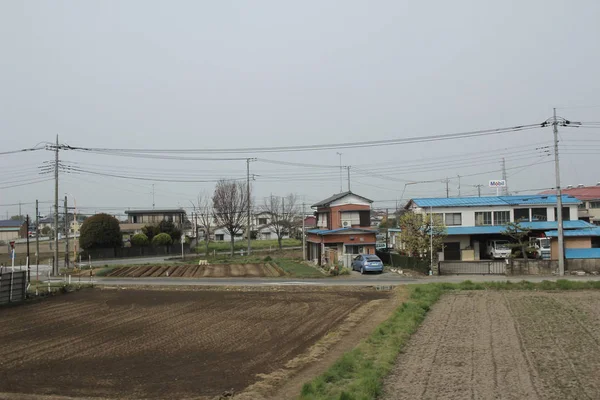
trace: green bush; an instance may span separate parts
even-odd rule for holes
[[[146,235],[142,233],[138,233],[133,236],[131,240],[132,245],[141,247],[142,246],[146,246],[149,244],[149,240],[147,236]]]
[[[120,230],[119,221],[114,217],[110,215],[101,213],[86,219],[81,226],[79,242],[82,249],[87,250],[97,248],[113,248],[122,246],[122,234]]]
[[[155,246],[168,246],[172,244],[173,240],[169,234],[165,233],[161,233],[157,235],[152,239],[152,244]]]

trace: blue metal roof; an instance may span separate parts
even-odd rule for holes
[[[573,237],[583,237],[596,236],[600,236],[600,227],[593,228],[589,228],[569,230],[564,230],[564,236]],[[558,232],[559,231],[555,230],[545,232],[545,235],[549,237],[558,237]]]
[[[595,259],[600,258],[600,248],[565,248],[565,257],[568,259]]]
[[[26,221],[16,220],[4,220],[0,221],[0,227],[11,228],[20,228],[25,222]]]
[[[453,226],[447,227],[447,235],[465,235],[500,234],[506,229],[506,225],[495,225],[493,226]],[[557,221],[534,221],[532,222],[521,222],[520,225],[524,228],[534,230],[542,230],[547,231],[557,229]],[[572,221],[564,221],[563,226],[566,233],[568,229],[588,229],[595,226],[584,221],[578,220]]]
[[[367,233],[377,233],[377,231],[372,229],[360,228],[341,228],[337,229],[330,230],[324,229],[316,229],[308,230],[307,233],[310,233],[320,235],[334,234],[339,233],[343,233],[351,231],[361,231]]]
[[[498,196],[476,197],[439,198],[417,198],[410,200],[420,207],[426,208],[429,207],[465,207],[488,206],[504,206],[527,205],[554,205],[557,201],[557,195],[524,195],[520,196]],[[562,200],[564,205],[573,204],[578,204],[581,202],[574,197],[567,195],[562,195]]]

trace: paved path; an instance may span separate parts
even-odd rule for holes
[[[99,285],[135,286],[140,285],[149,286],[266,286],[289,285],[338,286],[391,286],[407,284],[415,284],[436,282],[441,283],[458,283],[468,280],[475,282],[502,282],[506,281],[517,282],[525,280],[532,282],[540,282],[544,280],[555,281],[558,277],[538,276],[526,276],[512,277],[488,275],[470,275],[436,276],[420,278],[413,278],[403,277],[391,274],[383,274],[381,275],[368,275],[333,278],[309,279],[279,278],[172,278],[165,277],[153,278],[116,278],[94,277],[92,283]],[[562,279],[575,280],[589,280],[600,281],[600,276],[566,276]],[[82,278],[82,282],[90,283],[89,278]],[[62,281],[62,278],[52,278],[51,281]],[[72,278],[74,282],[77,278]]]

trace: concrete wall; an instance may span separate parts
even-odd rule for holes
[[[565,267],[567,271],[584,271],[587,273],[600,273],[600,259],[567,259]]]
[[[550,276],[556,274],[558,270],[558,261],[544,260],[511,260],[506,267],[506,275],[546,275]]]
[[[591,248],[591,237],[565,237],[565,248]],[[558,239],[553,237],[551,244],[551,260],[558,260]]]

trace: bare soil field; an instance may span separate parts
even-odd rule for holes
[[[333,290],[306,288],[279,288],[260,290],[180,290],[92,289],[48,299],[44,301],[0,310],[0,398],[15,399],[93,398],[128,399],[211,399],[232,388],[237,394],[251,385],[253,392],[268,397],[271,386],[279,378],[289,376],[291,369],[307,366],[302,361],[312,357],[347,324],[358,324],[367,319],[376,306],[389,301],[391,293],[364,289],[337,288]]]
[[[195,278],[218,277],[274,277],[285,276],[285,272],[280,268],[269,263],[250,263],[246,264],[225,264],[203,265],[159,266],[161,265],[145,266],[119,267],[112,270],[105,276],[110,277],[174,277]]]
[[[425,321],[410,341],[404,352],[399,355],[395,368],[385,382],[385,399],[600,399],[600,293],[592,291],[562,292],[473,291],[446,295],[433,307]]]

